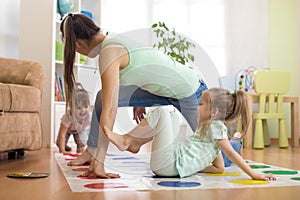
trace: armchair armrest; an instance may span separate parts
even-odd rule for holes
[[[44,74],[42,66],[39,63],[32,61],[13,59],[0,57],[0,82],[5,83],[16,84],[32,86],[37,88],[42,91],[43,84],[46,79],[46,75]]]

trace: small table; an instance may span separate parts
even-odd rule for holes
[[[286,103],[290,103],[291,105],[291,146],[294,147],[299,147],[299,98],[296,96],[284,96],[283,98],[283,102]],[[252,117],[251,119],[248,131],[244,137],[243,141],[244,145],[244,148],[252,148],[253,132],[253,128]],[[250,94],[253,103],[258,103],[259,101],[259,95],[257,94]]]

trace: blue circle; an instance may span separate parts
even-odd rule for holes
[[[119,157],[115,158],[111,158],[114,160],[138,160],[138,158],[134,157]]]
[[[202,185],[198,182],[191,182],[175,181],[163,181],[156,183],[161,186],[170,187],[194,187]]]

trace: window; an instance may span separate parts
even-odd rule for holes
[[[224,74],[225,70],[224,17],[224,0],[125,0],[102,0],[101,11],[101,26],[103,29],[119,33],[135,29],[144,28],[149,28],[154,22],[163,21],[170,28],[175,28],[176,31],[186,36],[194,41],[203,48],[213,61],[218,70],[219,74]]]

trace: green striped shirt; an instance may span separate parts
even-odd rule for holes
[[[177,158],[176,167],[180,176],[181,177],[185,177],[194,174],[210,165],[215,159],[220,152],[220,149],[217,144],[215,140],[219,140],[228,139],[227,132],[227,128],[223,122],[219,121],[212,121],[207,129],[208,130],[201,130],[206,132],[205,137],[200,137],[201,134],[198,129],[193,135],[186,139],[183,143],[179,143],[177,149]]]

